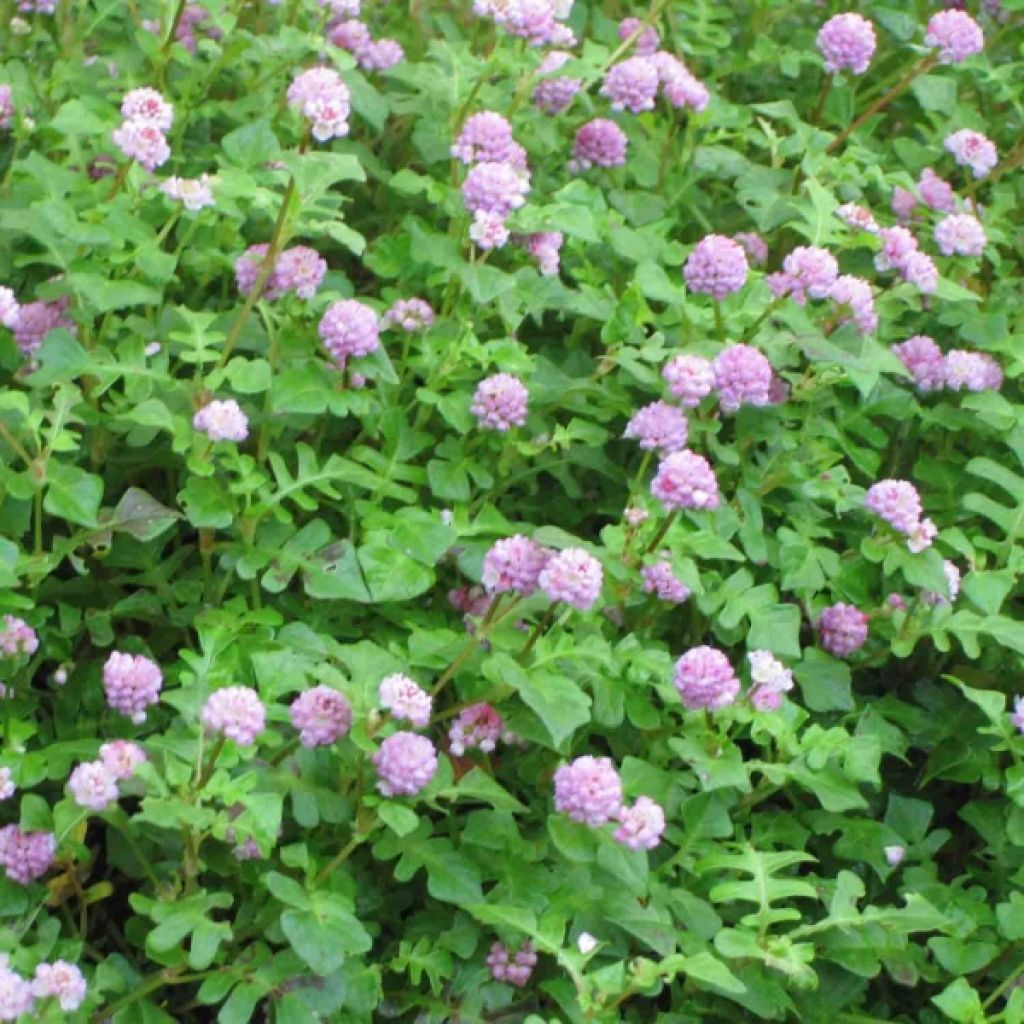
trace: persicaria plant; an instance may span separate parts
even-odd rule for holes
[[[0,1021],[84,1024],[614,1024],[732,1024],[742,1022],[1024,1024],[1024,305],[1024,0],[954,2],[489,0],[7,0],[0,16]]]

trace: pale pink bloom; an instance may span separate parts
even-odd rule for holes
[[[348,733],[352,720],[352,707],[343,694],[326,685],[319,685],[302,692],[290,705],[290,716],[293,727],[300,731],[300,744],[308,748],[333,744],[340,737]]]
[[[876,48],[876,38],[872,23],[858,14],[850,12],[835,15],[826,22],[819,31],[817,38],[818,47],[824,59],[824,69],[832,75],[848,69],[855,75],[861,75],[867,70]]]
[[[478,703],[462,710],[453,723],[449,732],[450,752],[456,756],[464,756],[467,750],[476,748],[486,753],[493,752],[504,731],[504,723],[499,713],[488,703]]]
[[[503,246],[509,241],[510,231],[503,216],[497,213],[482,211],[476,211],[468,233],[471,239],[482,251],[489,251]]]
[[[161,669],[155,662],[144,656],[115,651],[110,654],[103,668],[103,680],[108,706],[131,718],[136,725],[145,721],[147,708],[158,702],[163,680]]]
[[[943,10],[933,15],[928,23],[924,41],[925,45],[939,50],[938,61],[944,64],[959,63],[971,56],[981,52],[984,46],[984,36],[981,28],[966,12],[958,10]]]
[[[539,588],[553,601],[562,601],[581,611],[588,611],[599,599],[603,582],[603,570],[601,562],[582,549],[570,547],[557,552],[550,557],[538,577]]]
[[[84,1002],[87,991],[86,981],[78,967],[63,960],[58,960],[51,963],[42,963],[37,966],[32,987],[34,995],[39,999],[55,998],[63,1011],[73,1012]]]
[[[243,442],[248,436],[248,418],[234,399],[211,401],[195,413],[192,420],[194,429],[207,435],[213,441]]]
[[[668,384],[671,394],[679,399],[683,407],[696,407],[715,387],[715,374],[711,362],[703,357],[694,355],[678,355],[670,359],[663,369],[662,375]]]
[[[10,799],[18,789],[13,781],[12,769],[8,766],[4,765],[0,767],[0,801],[4,801]]]
[[[242,746],[252,745],[265,728],[266,713],[258,694],[253,689],[242,686],[229,686],[213,692],[207,699],[202,709],[201,722],[208,731],[221,734]]]
[[[38,637],[34,629],[23,620],[10,614],[4,614],[2,621],[2,628],[0,628],[0,657],[8,657],[27,656],[35,653],[39,645]]]
[[[346,136],[349,131],[350,99],[349,90],[337,72],[332,69],[320,67],[301,72],[288,87],[287,98],[289,105],[300,112],[310,123],[313,136],[319,141],[326,141],[333,138]]]
[[[170,131],[174,117],[173,107],[157,90],[145,87],[132,90],[126,94],[122,102],[121,113],[126,121],[146,122],[151,124],[164,134]]]
[[[874,234],[879,233],[879,226],[871,211],[855,203],[846,203],[836,209],[834,214],[849,227]]]
[[[720,301],[730,294],[739,290],[746,282],[749,269],[746,255],[742,246],[733,240],[724,236],[712,234],[704,237],[691,252],[684,266],[684,277],[690,290],[708,295]]]
[[[215,201],[211,188],[209,175],[203,174],[199,179],[187,179],[173,176],[165,180],[160,186],[161,191],[170,198],[180,201],[187,210],[195,212],[205,207],[215,205]]]
[[[724,653],[710,646],[703,645],[689,649],[677,661],[675,667],[674,684],[682,699],[684,706],[689,710],[705,709],[718,710],[734,702],[740,690],[740,683],[732,667]]]
[[[652,850],[659,844],[666,825],[663,808],[649,797],[639,796],[632,807],[622,806],[617,815],[620,824],[614,834],[615,840],[633,850]]]
[[[952,213],[956,209],[954,192],[951,185],[934,172],[931,168],[925,168],[922,172],[918,184],[919,191],[923,202],[933,210]]]
[[[651,493],[670,510],[683,508],[700,509],[716,509],[719,504],[719,492],[716,478],[710,465],[704,457],[689,450],[685,450],[666,456],[661,462],[651,486]]]
[[[685,448],[688,435],[688,424],[685,416],[678,408],[662,401],[656,401],[641,408],[630,418],[623,436],[627,439],[637,440],[641,449],[659,451],[666,454]]]
[[[415,795],[428,785],[437,770],[438,762],[436,750],[432,742],[425,737],[409,732],[398,732],[386,738],[372,759],[378,774],[377,788],[385,796]]]
[[[595,166],[610,168],[625,164],[628,138],[615,122],[607,119],[598,118],[588,122],[579,128],[575,136],[571,159],[567,168],[574,174]]]
[[[144,168],[150,172],[167,161],[170,156],[170,149],[163,133],[153,122],[128,120],[112,133],[112,139],[126,156],[136,161]]]
[[[81,807],[100,812],[104,810],[117,801],[119,794],[116,778],[102,760],[81,763],[74,769],[69,778],[68,787],[75,802]]]
[[[617,817],[622,805],[622,784],[611,758],[584,755],[558,768],[554,775],[555,807],[557,811],[568,814],[573,820],[592,827],[598,827]]]
[[[982,225],[976,218],[968,214],[951,214],[939,222],[935,229],[934,236],[940,250],[945,256],[960,255],[976,257],[982,255],[987,241],[986,234]]]
[[[412,679],[400,673],[385,676],[379,684],[378,695],[380,704],[389,711],[393,718],[410,722],[415,727],[424,728],[429,724],[432,708],[432,697]]]
[[[906,850],[902,845],[886,845],[883,849],[884,856],[889,866],[894,868],[899,866],[905,858]]]
[[[147,760],[146,752],[136,743],[125,740],[113,740],[101,745],[99,749],[100,758],[103,764],[116,780],[121,781],[132,777],[137,767]]]
[[[528,939],[517,951],[511,952],[500,942],[494,942],[485,961],[494,979],[521,988],[527,984],[538,959]]]
[[[627,110],[636,114],[653,109],[659,83],[658,69],[645,56],[634,56],[613,65],[606,73],[600,93],[611,101],[612,109],[618,111]]]
[[[470,410],[482,426],[502,432],[506,432],[514,426],[522,426],[526,422],[529,393],[524,384],[518,378],[506,373],[498,373],[482,380],[477,386]]]
[[[984,135],[978,132],[964,129],[953,133],[946,138],[944,144],[945,149],[952,154],[957,164],[970,167],[976,179],[984,178],[998,163],[998,153],[995,145]]]
[[[645,592],[656,594],[659,599],[668,603],[678,604],[684,602],[690,597],[692,592],[688,586],[676,577],[670,561],[662,560],[651,565],[642,567],[643,588]]]

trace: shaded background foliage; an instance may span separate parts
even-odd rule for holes
[[[3,757],[20,790],[0,816],[61,836],[58,870],[30,888],[0,879],[0,946],[23,973],[58,955],[83,964],[91,992],[81,1010],[44,1019],[304,1023],[313,1020],[942,1021],[1024,1021],[1024,1000],[1010,989],[1024,958],[1024,744],[1008,718],[1024,646],[1018,576],[1024,555],[1021,266],[1022,3],[1004,0],[1005,21],[981,15],[987,50],[965,65],[932,69],[831,156],[826,144],[917,58],[930,3],[856,4],[878,27],[879,53],[865,78],[837,82],[813,122],[823,75],[814,35],[837,3],[690,1],[647,8],[576,0],[568,22],[582,43],[569,70],[588,84],[566,114],[547,118],[528,101],[540,55],[458,4],[372,3],[365,15],[375,33],[400,39],[408,59],[372,77],[323,38],[324,13],[314,2],[208,2],[212,27],[193,55],[139,26],[159,11],[99,0],[66,5],[0,44],[18,115],[0,143],[0,277],[25,300],[66,296],[76,331],[51,331],[32,364],[0,333],[0,605],[39,631],[39,652],[7,667]],[[709,232],[759,231],[771,248],[770,271],[795,244],[828,246],[847,272],[875,280],[872,238],[849,231],[833,214],[840,202],[860,201],[887,222],[892,188],[910,186],[932,165],[984,205],[985,258],[941,260],[937,295],[882,281],[877,337],[862,337],[817,306],[774,305],[760,273],[722,304],[726,336],[756,343],[791,389],[786,403],[724,417],[706,409],[690,418],[691,445],[714,464],[724,503],[675,522],[664,544],[694,596],[679,609],[642,593],[623,508],[649,506],[644,545],[664,522],[634,444],[620,438],[632,411],[662,394],[661,365],[680,350],[713,357],[722,347],[710,301],[684,290],[680,269],[693,243]],[[478,580],[484,551],[513,532],[599,556],[606,572],[604,613],[562,615],[527,658],[511,620],[492,630],[439,697],[431,736],[443,740],[447,711],[488,695],[526,745],[483,758],[442,757],[437,777],[417,800],[382,800],[373,790],[377,682],[392,671],[434,683],[467,644],[448,591]],[[713,93],[707,111],[615,115],[630,137],[626,167],[574,176],[565,170],[575,128],[609,109],[597,90],[624,15],[648,16]],[[561,274],[547,278],[514,246],[482,258],[471,247],[449,146],[466,114],[486,108],[506,113],[529,156],[533,187],[513,229],[564,233]],[[183,215],[133,166],[122,188],[86,172],[111,154],[122,94],[144,84],[161,86],[176,109],[167,174],[215,173],[216,207]],[[551,775],[560,762],[585,752],[612,756],[630,796],[651,795],[667,808],[666,840],[646,855],[551,812]],[[798,687],[775,715],[739,705],[714,720],[683,711],[671,684],[673,658],[705,641],[731,653],[767,648],[793,667]],[[286,233],[324,256],[330,269],[316,299],[259,303],[228,356],[223,347],[241,308],[232,269],[243,249],[270,237],[290,173],[297,182]],[[386,333],[382,349],[359,362],[364,389],[329,366],[315,330],[327,301],[354,295],[379,309],[416,294],[441,314],[426,334]],[[918,333],[995,356],[1007,376],[1001,392],[919,394],[888,346]],[[300,122],[282,103],[289,81],[324,54],[352,90],[352,134],[299,155]],[[228,747],[201,792],[199,708],[210,691],[231,682],[257,687],[270,712],[257,748]],[[138,737],[150,756],[115,811],[82,819],[63,787],[70,769],[110,737]],[[865,488],[886,475],[914,480],[940,532],[935,548],[911,556],[861,509]],[[151,654],[165,671],[163,701],[138,728],[106,708],[99,673],[112,648]],[[286,703],[317,681],[341,689],[354,706],[353,733],[330,750],[292,750]],[[469,409],[476,382],[499,369],[522,377],[531,393],[528,425],[505,435],[478,430]],[[818,648],[812,621],[837,599],[872,612],[869,645],[845,663]],[[191,428],[194,410],[212,395],[237,398],[253,425],[245,445],[211,445]],[[1004,162],[977,186],[943,152],[942,139],[958,127],[987,132]],[[513,946],[530,937],[541,960],[523,991],[492,982],[483,960],[496,936]],[[945,592],[944,556],[965,574],[957,602],[930,606],[921,591]],[[262,857],[238,864],[231,844],[249,838]],[[534,598],[521,608],[530,625],[545,611]],[[886,862],[888,845],[906,847],[902,866]]]

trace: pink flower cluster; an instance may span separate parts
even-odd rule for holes
[[[18,975],[9,965],[9,955],[3,952],[0,956],[0,1020],[15,1021],[33,1012],[35,1000],[32,983]]]
[[[937,532],[931,520],[922,518],[922,506],[917,490],[911,483],[901,480],[886,479],[878,482],[868,489],[865,499],[865,507],[888,523],[908,538],[907,545],[911,551],[917,553],[930,546]]]
[[[715,386],[715,376],[714,369],[710,361],[702,357],[694,355],[679,355],[671,358],[663,368],[662,375],[668,384],[671,394],[679,399],[684,407],[697,407],[702,399],[711,393]]]
[[[213,441],[243,442],[247,437],[249,422],[247,416],[234,399],[212,400],[194,414],[192,424],[195,430],[205,434]]]
[[[32,655],[38,648],[39,644],[38,637],[34,629],[23,620],[10,614],[4,614],[2,621],[2,628],[0,628],[0,657],[15,657]]]
[[[958,165],[970,167],[975,178],[979,179],[988,175],[998,162],[998,153],[995,145],[984,135],[978,132],[964,129],[951,134],[944,140],[944,148],[951,154]]]
[[[529,941],[524,942],[515,952],[511,952],[503,943],[495,941],[486,959],[486,963],[494,979],[520,988],[527,984],[537,962],[537,955]]]
[[[539,271],[542,276],[553,277],[558,275],[560,267],[560,253],[564,240],[561,232],[538,232],[523,236],[517,236],[513,239],[525,249],[527,253],[537,261]]]
[[[314,297],[327,271],[326,261],[314,250],[305,246],[296,246],[285,250],[278,255],[264,282],[261,297],[269,301],[275,300],[293,291],[299,298],[307,300]],[[257,244],[248,248],[236,262],[234,267],[237,285],[240,293],[247,296],[257,285],[270,247],[265,244]]]
[[[610,100],[612,109],[616,111],[627,110],[636,114],[653,109],[659,85],[659,76],[657,66],[645,57],[640,55],[630,57],[611,66],[606,72],[600,93]]]
[[[372,308],[356,300],[346,299],[332,303],[321,318],[318,330],[326,348],[339,369],[344,369],[348,359],[367,355],[379,349],[379,326],[377,314]]]
[[[72,772],[69,778],[68,787],[75,802],[81,807],[101,813],[117,801],[120,796],[116,777],[103,760],[96,760],[79,764]]]
[[[0,802],[10,799],[17,790],[13,777],[12,769],[6,765],[0,765]]]
[[[933,15],[928,23],[924,40],[925,45],[938,50],[938,61],[943,64],[960,63],[984,49],[984,37],[982,29],[966,12],[958,10],[944,10]]]
[[[412,679],[399,673],[386,676],[379,684],[378,696],[381,706],[388,710],[395,720],[408,722],[417,728],[424,728],[429,724],[432,708],[432,697]]]
[[[492,752],[504,733],[504,723],[502,717],[489,703],[478,703],[463,709],[455,719],[449,731],[449,744],[452,755],[463,756],[469,749],[478,749],[486,753]]]
[[[677,408],[663,401],[656,401],[639,409],[630,419],[623,436],[627,439],[637,440],[641,449],[661,452],[667,454],[685,448],[688,437],[688,423],[684,414]]]
[[[712,362],[715,384],[723,412],[736,412],[742,405],[765,406],[771,403],[773,373],[771,365],[763,354],[747,344],[736,344],[723,349]]]
[[[951,214],[941,220],[935,228],[934,237],[940,251],[946,256],[959,255],[975,257],[982,255],[988,239],[982,225],[974,216],[967,214]]]
[[[654,25],[646,24],[640,19],[635,17],[627,17],[620,22],[617,30],[620,41],[625,42],[636,34],[633,44],[634,51],[641,56],[650,56],[658,50],[660,45],[660,36]]]
[[[266,719],[265,709],[256,691],[248,687],[233,685],[214,691],[207,699],[201,711],[201,722],[209,732],[222,735],[242,746],[252,745],[264,730]]]
[[[538,576],[538,586],[553,602],[561,601],[580,611],[588,611],[599,599],[603,583],[603,569],[600,561],[582,549],[570,547],[554,553],[548,560]]]
[[[632,850],[652,850],[659,844],[666,825],[664,810],[658,803],[646,796],[639,796],[632,807],[624,805],[618,809],[617,818],[620,824],[614,833],[615,840]]]
[[[412,333],[427,330],[434,324],[435,314],[431,306],[424,300],[417,297],[408,299],[401,299],[394,302],[381,318],[381,326],[386,329],[392,327],[396,327],[408,333]]]
[[[880,227],[869,209],[854,203],[847,203],[838,207],[835,211],[836,216],[849,227],[869,233],[877,234]]]
[[[612,168],[625,164],[628,140],[625,134],[614,121],[602,118],[596,118],[581,126],[576,133],[568,169],[573,173],[579,173],[594,167]]]
[[[137,768],[147,760],[146,754],[142,747],[132,741],[122,740],[115,740],[102,744],[99,749],[100,761],[116,781],[125,781],[134,775]]]
[[[103,682],[108,706],[131,718],[136,725],[145,721],[148,707],[158,702],[163,680],[162,672],[155,662],[144,656],[115,651],[110,654],[103,667]]]
[[[925,393],[947,387],[955,391],[966,390],[976,392],[990,389],[997,390],[1001,387],[1003,377],[1002,370],[993,358],[987,354],[956,349],[945,355],[931,337],[919,335],[892,346],[892,350],[912,376],[918,390]]]
[[[840,275],[832,286],[829,296],[837,306],[848,308],[852,315],[852,320],[858,331],[864,335],[872,334],[877,330],[879,319],[875,308],[873,291],[869,283],[863,279],[850,275]],[[845,322],[847,318],[843,318],[840,322]]]
[[[429,739],[411,732],[400,731],[386,738],[372,758],[378,774],[377,788],[385,796],[415,795],[428,785],[437,770],[438,762],[436,750]]]
[[[287,103],[307,120],[314,138],[321,142],[346,136],[349,132],[350,96],[348,88],[335,70],[323,67],[303,71],[293,80],[287,91]]]
[[[451,156],[469,166],[486,162],[506,164],[523,172],[527,167],[526,151],[514,140],[511,125],[503,115],[492,111],[482,111],[469,116],[451,147]]]
[[[474,0],[473,9],[478,16],[492,18],[503,30],[511,35],[525,39],[533,46],[573,46],[576,41],[573,32],[559,21],[564,16],[563,5],[556,0]]]
[[[165,136],[173,124],[173,108],[156,89],[144,87],[133,90],[126,94],[120,110],[125,121],[113,132],[113,140],[125,156],[137,162],[145,169],[151,172],[170,158],[170,149]]]
[[[747,279],[749,268],[745,251],[739,243],[722,235],[710,234],[697,243],[687,259],[683,270],[685,281],[690,290],[708,295],[719,301],[742,288]]]
[[[617,771],[610,758],[584,755],[558,768],[554,774],[555,806],[557,811],[568,814],[573,820],[592,827],[598,827],[616,818],[622,806],[622,785]]]
[[[384,71],[394,66],[404,59],[404,50],[396,40],[389,38],[373,40],[369,29],[363,22],[356,20],[349,20],[333,24],[328,30],[328,37],[333,44],[351,52],[362,69],[369,72]]]
[[[704,645],[689,649],[677,661],[675,666],[674,683],[687,710],[709,709],[718,710],[734,702],[740,690],[740,683],[726,655],[714,647]]]
[[[787,669],[771,652],[764,650],[756,650],[747,654],[750,668],[751,688],[748,696],[752,704],[758,711],[773,711],[779,709],[785,693],[793,689],[794,684],[791,670]]]
[[[551,76],[572,58],[572,54],[559,50],[552,50],[546,54],[537,71],[538,76],[543,76],[534,88],[533,99],[537,107],[546,114],[555,115],[568,108],[582,86],[582,80],[567,76]]]
[[[868,616],[853,605],[839,602],[824,609],[819,617],[818,626],[822,646],[831,653],[839,657],[844,657],[857,651],[864,645],[868,636]]]
[[[0,131],[9,131],[13,123],[15,110],[12,91],[10,85],[6,84],[0,84]]]
[[[687,449],[667,456],[661,461],[651,486],[651,493],[670,510],[687,508],[700,510],[717,508],[719,504],[719,492],[716,478],[710,465],[704,457]]]
[[[205,207],[215,205],[215,201],[211,187],[211,180],[209,174],[204,174],[198,179],[189,179],[172,176],[161,183],[160,190],[171,199],[181,202],[185,209],[194,212],[201,210]]]
[[[514,426],[523,426],[526,421],[529,393],[520,379],[508,373],[499,373],[486,378],[479,383],[474,394],[471,411],[482,427],[505,433]]]
[[[56,852],[56,838],[52,833],[39,831],[31,832],[24,832],[16,825],[11,824],[0,828],[0,863],[4,868],[9,879],[22,885],[26,885],[36,880],[48,871],[53,862]]]
[[[905,280],[914,285],[923,293],[929,294],[935,292],[938,281],[938,271],[932,259],[919,249],[918,241],[910,231],[899,225],[880,229],[879,236],[882,242],[882,248],[875,258],[875,267],[879,271],[897,270]]]
[[[62,1010],[73,1013],[84,1002],[87,992],[87,985],[81,970],[75,965],[63,960],[57,960],[52,963],[42,963],[37,966],[31,988],[36,999],[55,999]]]
[[[515,535],[495,542],[483,559],[481,580],[488,593],[497,594],[512,592],[527,598],[539,588],[539,577],[554,552],[521,535]]]
[[[52,302],[37,301],[11,309],[8,302],[4,302],[4,323],[11,328],[15,342],[25,356],[31,358],[52,330],[63,329],[75,334],[77,330],[75,323],[64,315],[71,301],[66,295]]]
[[[824,59],[825,70],[832,75],[847,69],[856,75],[862,75],[867,70],[877,45],[874,29],[870,21],[856,13],[841,13],[829,19],[818,32],[817,45]]]
[[[641,568],[644,592],[655,594],[659,599],[668,603],[677,604],[685,602],[692,594],[691,589],[677,577],[670,562],[666,560],[661,560],[651,565]]]
[[[352,719],[351,705],[343,694],[326,685],[318,685],[301,693],[290,705],[290,717],[293,727],[299,731],[299,739],[302,746],[309,748],[333,744],[339,737],[346,735],[351,727]]]

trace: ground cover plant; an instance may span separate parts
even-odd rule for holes
[[[736,1022],[1024,1022],[1024,620],[1018,579],[1024,565],[1024,217],[1024,2],[607,0],[0,0],[0,1021],[159,1022]]]

